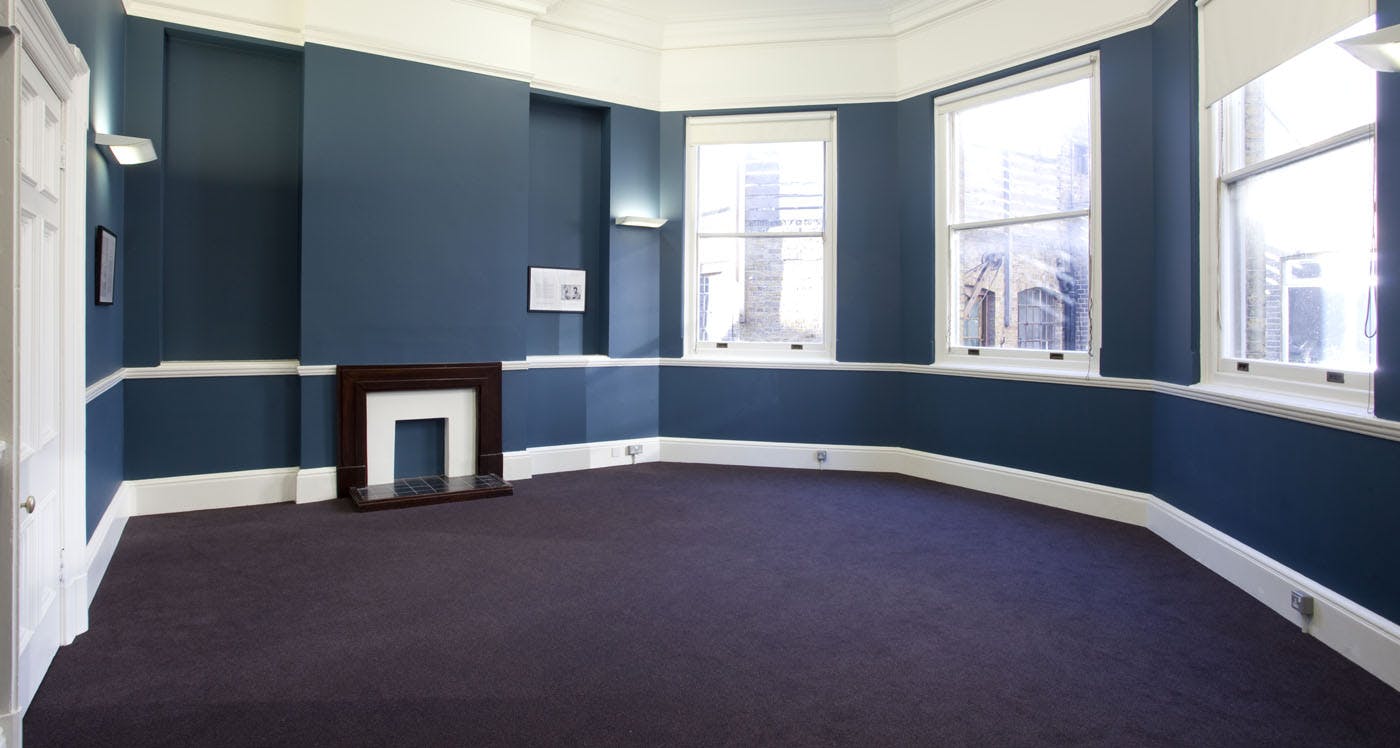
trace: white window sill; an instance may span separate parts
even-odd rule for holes
[[[1243,401],[1261,406],[1311,412],[1335,416],[1383,421],[1372,414],[1368,405],[1347,400],[1312,397],[1298,394],[1278,392],[1262,388],[1245,386],[1232,383],[1212,382],[1202,382],[1185,388],[1202,394]],[[1365,397],[1365,393],[1355,393],[1355,401]]]
[[[1365,405],[1265,391],[1254,388],[1212,382],[1185,386],[1162,383],[1156,388],[1159,392],[1297,421],[1396,441],[1400,441],[1400,422],[1379,418]]]
[[[968,357],[960,357],[953,361],[938,361],[927,366],[932,370],[949,374],[987,378],[999,378],[1012,380],[1068,382],[1088,380],[1097,382],[1103,378],[1098,374],[1096,363],[1088,360],[1066,361],[1054,366],[1046,366],[1040,361],[1020,363],[1012,363],[1005,359],[1000,361],[992,360],[974,362]]]
[[[709,366],[729,366],[743,368],[830,368],[836,365],[835,359],[824,353],[805,355],[765,355],[754,353],[738,353],[712,354],[708,353],[684,355],[679,361],[680,365]]]

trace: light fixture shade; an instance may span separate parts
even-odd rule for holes
[[[157,160],[157,155],[152,142],[149,138],[134,137],[119,135],[97,133],[94,139],[97,145],[106,146],[118,163],[124,165],[130,165],[146,163]]]
[[[1400,72],[1400,25],[1393,25],[1368,34],[1337,42],[1337,44],[1367,65],[1381,72]]]
[[[626,226],[650,228],[659,228],[665,224],[668,219],[662,218],[631,216],[619,216],[615,221],[617,225]]]

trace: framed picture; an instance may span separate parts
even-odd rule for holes
[[[99,226],[96,233],[96,284],[95,303],[99,305],[110,305],[114,303],[115,283],[115,273],[117,237],[113,232],[105,227]]]
[[[586,309],[586,270],[575,269],[529,266],[527,309],[531,312],[551,312],[584,313]]]

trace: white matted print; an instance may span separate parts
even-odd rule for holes
[[[582,313],[586,311],[586,270],[574,269],[530,266],[529,270],[528,295],[528,312],[563,312]]]

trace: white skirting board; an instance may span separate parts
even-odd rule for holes
[[[333,467],[298,469],[296,480],[296,490],[294,496],[296,503],[307,503],[328,500],[337,498],[337,469]]]
[[[90,605],[105,574],[115,551],[130,514],[131,497],[134,491],[131,482],[123,482],[117,490],[92,535],[88,540],[87,551],[87,601]]]
[[[136,516],[275,503],[296,500],[298,468],[292,467],[220,473],[129,481],[134,489],[130,510],[130,516]]]
[[[528,448],[524,451],[510,452],[504,454],[504,480],[511,481],[529,479],[534,475],[618,466],[647,462],[655,462],[661,460],[662,440],[656,436],[626,440]],[[642,446],[642,452],[634,457],[626,454],[626,448],[630,445]]]
[[[514,481],[548,473],[634,464],[624,449],[630,444],[643,446],[635,462],[660,461],[788,468],[804,468],[897,473],[1006,496],[1147,528],[1294,623],[1304,623],[1290,607],[1290,591],[1300,590],[1315,597],[1315,613],[1307,631],[1396,689],[1400,689],[1400,626],[1248,547],[1149,494],[896,447],[873,447],[655,437],[535,448],[504,455],[504,478]],[[94,595],[128,516],[293,501],[300,503],[335,498],[335,468],[286,468],[125,482],[89,543],[88,595]],[[829,455],[824,466],[815,459],[819,448]]]
[[[1400,691],[1400,626],[1223,533],[1159,499],[1153,498],[1149,510],[1147,527],[1178,549],[1257,599],[1271,609],[1396,689]],[[1314,614],[1309,622],[1291,608],[1290,600],[1293,589],[1315,597]]]

